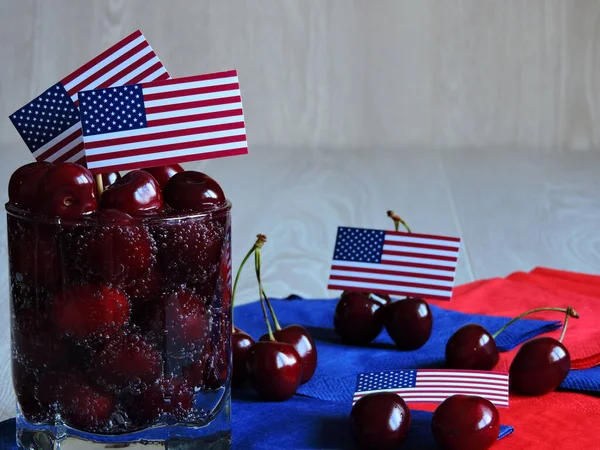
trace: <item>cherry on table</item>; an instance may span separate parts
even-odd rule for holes
[[[451,337],[446,344],[445,355],[447,366],[454,369],[475,370],[490,370],[494,368],[499,360],[499,352],[494,337],[483,326],[476,324],[468,324],[458,329]]]
[[[246,366],[246,362],[248,350],[255,342],[255,340],[248,333],[236,328],[232,334],[231,339],[232,358],[233,362],[232,373],[232,385],[238,387],[242,385],[247,381],[248,377]]]
[[[415,297],[410,297],[405,299],[393,302],[385,306],[383,312],[385,329],[400,350],[414,350],[423,346],[428,340],[431,334],[433,322],[433,317],[429,306],[423,299]]]
[[[91,172],[81,165],[74,163],[62,163],[49,168],[39,183],[38,201],[43,198],[43,212],[50,215],[66,218],[77,218],[91,213],[97,210],[96,186]]]
[[[411,424],[411,413],[405,402],[399,395],[388,392],[380,392],[366,395],[358,400],[352,408],[350,419],[351,432],[354,440],[360,449],[377,450],[392,450],[400,447],[405,440]]]
[[[218,183],[212,178],[204,173],[193,171],[184,171],[176,174],[170,178],[164,188],[164,196],[166,204],[176,210],[190,210],[200,212],[213,209],[225,204],[226,199],[222,189]]]
[[[541,395],[555,390],[564,380],[569,373],[571,364],[570,355],[567,349],[560,341],[548,336],[543,336],[531,340],[523,344],[515,356],[509,368],[510,389],[521,394],[534,396]]]
[[[431,428],[434,439],[443,450],[485,450],[491,447],[498,438],[500,430],[500,423],[499,414],[495,406],[488,400],[482,397],[470,395],[453,395],[442,402],[436,409],[432,417]]]
[[[296,392],[302,380],[302,365],[299,355],[291,344],[273,341],[258,341],[249,348],[246,359],[246,367],[250,383],[260,396],[267,400],[276,401],[283,401],[293,396]]]
[[[160,187],[156,180],[147,172],[140,170],[134,170],[125,175],[106,188],[103,192],[100,199],[100,209],[116,209],[134,216],[139,215],[141,216],[154,215],[163,211],[164,205],[162,194]]]
[[[314,341],[306,328],[300,325],[293,324],[273,331],[273,335],[276,341],[291,344],[297,352],[302,363],[302,383],[305,383],[311,379],[317,367],[317,349]],[[268,333],[260,337],[259,341],[269,341],[270,338]]]
[[[184,169],[178,164],[173,164],[169,165],[161,166],[141,169],[152,175],[163,189],[164,189],[167,183],[171,177],[178,173],[184,172]]]
[[[334,329],[343,342],[352,345],[364,345],[369,343],[379,335],[383,328],[383,317],[381,313],[381,309],[386,302],[374,298],[367,293],[349,291],[343,293],[336,306],[334,317]]]
[[[41,180],[53,165],[52,163],[40,161],[27,164],[18,168],[11,176],[8,187],[9,201],[17,205],[21,208],[35,212],[41,212],[41,208],[44,202],[40,202],[39,193],[39,185]]]

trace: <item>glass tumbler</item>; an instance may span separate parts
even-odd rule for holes
[[[75,220],[68,220],[30,213],[7,203],[7,232],[9,260],[13,384],[17,400],[17,443],[23,449],[92,449],[111,448],[230,449],[231,309],[230,202],[224,206],[206,213],[164,215],[139,218],[112,211]]]

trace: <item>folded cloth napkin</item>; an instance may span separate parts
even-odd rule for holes
[[[566,389],[574,391],[586,392],[600,394],[600,366],[595,367],[583,370],[571,370],[566,378],[560,386],[561,389]]]
[[[266,402],[259,400],[253,392],[243,392],[232,399],[232,433],[234,450],[287,449],[299,450],[304,449],[354,449],[349,426],[350,405],[337,402],[330,402],[299,396],[295,396],[284,402]],[[438,450],[430,432],[431,412],[421,411],[411,411],[411,426],[403,450]],[[15,437],[15,420],[11,419],[0,423],[0,450],[16,450]],[[509,426],[501,425],[499,440],[512,433],[514,429]]]
[[[547,275],[543,277],[519,272],[504,279],[497,278],[480,281],[457,287],[450,302],[430,301],[430,303],[446,309],[471,313],[512,317],[528,310],[540,307],[561,307],[572,306],[580,315],[579,319],[570,321],[569,328],[563,342],[570,352],[573,369],[585,369],[600,364],[600,310],[598,306],[600,299],[600,283],[597,292],[590,288],[587,294],[572,290],[565,290],[564,278],[554,278]],[[540,312],[527,317],[539,319],[556,320],[561,316],[556,312]],[[503,370],[503,366],[511,354],[504,354],[498,369]],[[558,337],[561,333],[557,331],[551,336]],[[558,288],[559,283],[563,285],[563,289]]]
[[[433,324],[432,334],[428,342],[420,349],[413,351],[398,351],[385,331],[369,346],[351,346],[342,344],[333,328],[333,315],[337,303],[336,299],[317,300],[283,300],[273,299],[272,303],[282,327],[293,323],[305,326],[316,341],[318,356],[317,370],[310,381],[299,388],[299,394],[324,400],[339,401],[351,404],[358,373],[362,372],[392,370],[414,368],[432,368],[443,367],[446,342],[455,330],[468,323],[479,323],[491,332],[496,331],[510,319],[506,318],[461,313],[432,306]],[[509,350],[536,335],[553,330],[560,326],[560,322],[532,320],[525,320],[516,322],[498,337],[497,342],[500,351]],[[257,302],[236,307],[234,324],[257,339],[266,332],[265,326],[260,307]]]

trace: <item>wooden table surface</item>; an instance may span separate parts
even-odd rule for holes
[[[425,150],[401,151],[392,149],[356,150],[347,153],[323,149],[319,160],[309,157],[316,150],[291,152],[279,157],[276,149],[258,149],[263,154],[270,152],[271,157],[255,158],[251,156],[189,164],[185,168],[205,171],[219,180],[233,203],[234,269],[259,232],[269,235],[263,251],[265,289],[270,296],[285,296],[293,292],[308,297],[336,296],[336,292],[327,292],[326,285],[337,225],[385,228],[393,225],[384,212],[393,208],[418,232],[461,236],[463,242],[457,274],[457,284],[543,266],[600,274],[600,152],[538,153],[523,151],[460,151],[439,153]],[[5,361],[0,367],[0,420],[13,416],[15,411],[10,372],[10,343],[7,268],[4,263],[0,267],[0,360]],[[241,279],[238,300],[242,304],[256,299],[256,285],[249,269]],[[0,260],[7,262],[5,220],[0,222]],[[5,164],[0,166],[0,178],[4,186],[16,166]]]

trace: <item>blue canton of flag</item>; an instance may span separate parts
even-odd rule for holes
[[[338,260],[364,262],[377,263],[381,261],[383,247],[385,235],[385,231],[381,230],[376,230],[345,227],[339,227],[334,254],[334,259]]]
[[[57,83],[18,111],[11,115],[10,119],[23,139],[36,158],[40,156],[37,152],[48,143],[79,122],[79,112],[65,89],[61,84]]]
[[[140,85],[125,86],[84,92],[79,93],[80,107],[84,115],[83,126],[83,135],[87,136],[113,132],[144,128],[147,126],[144,104]]]

